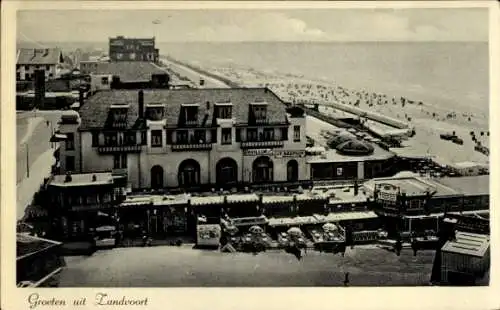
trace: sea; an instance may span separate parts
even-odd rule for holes
[[[269,73],[292,74],[323,81],[348,88],[358,89],[404,97],[464,113],[474,113],[489,117],[489,50],[487,42],[316,42],[220,42],[197,42],[195,43],[157,43],[161,54],[204,67],[223,66],[242,66]],[[94,46],[107,51],[107,43],[84,43],[85,47]],[[70,43],[56,43],[60,46],[77,46]]]
[[[160,44],[160,52],[178,59],[202,66],[245,66],[264,72],[299,75],[307,78],[325,81],[344,87],[401,96],[431,104],[442,105],[458,111],[471,112],[488,115],[489,101],[489,58],[488,43],[459,43],[413,42],[409,43],[395,42],[332,43],[282,42],[253,42],[251,43],[200,43]]]

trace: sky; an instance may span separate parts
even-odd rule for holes
[[[18,11],[17,35],[18,41],[53,42],[106,42],[110,36],[122,35],[129,37],[156,37],[157,42],[240,41],[463,41],[488,41],[488,9],[456,8],[458,9],[434,9],[310,9],[266,10],[167,10],[145,11],[66,10]]]

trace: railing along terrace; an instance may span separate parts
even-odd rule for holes
[[[252,148],[271,147],[283,147],[284,145],[284,141],[280,140],[271,140],[267,141],[242,141],[241,144],[241,148]]]
[[[171,148],[173,150],[171,151],[176,151],[195,150],[208,150],[212,149],[212,143],[207,142],[197,143],[191,143],[185,142],[187,143],[180,143],[172,144]]]
[[[125,152],[136,153],[141,152],[142,148],[142,146],[137,144],[124,144],[118,145],[102,145],[98,146],[98,152],[101,153],[114,153]]]

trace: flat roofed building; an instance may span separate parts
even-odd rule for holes
[[[113,176],[111,172],[101,173],[95,173],[56,175],[52,176],[47,185],[48,200],[51,202],[48,205],[50,215],[61,220],[59,228],[63,238],[77,240],[87,238],[99,225],[99,216],[105,214],[110,220],[115,212],[114,208],[121,200],[125,194],[123,181],[120,185],[120,177]],[[107,225],[112,224],[114,221],[105,221]]]
[[[146,61],[157,62],[159,59],[159,50],[155,46],[155,38],[128,38],[121,36],[117,36],[109,39],[109,54],[110,60],[114,62],[119,61]]]
[[[266,88],[208,89],[182,90],[118,90],[102,91],[89,98],[80,110],[80,124],[60,125],[60,134],[73,134],[74,148],[61,147],[61,171],[73,171],[81,173],[91,173],[95,171],[112,171],[119,170],[126,173],[130,186],[135,189],[198,188],[204,185],[231,187],[241,183],[298,182],[309,178],[305,154],[306,139],[304,114],[288,108],[276,95]],[[73,156],[68,167],[65,163],[68,156]]]
[[[441,278],[442,284],[473,284],[478,280],[483,279],[489,270],[490,266],[490,239],[489,235],[484,235],[457,231],[455,235],[455,239],[447,242],[441,249],[441,256],[442,260],[441,269]]]
[[[482,176],[471,177],[432,179],[417,177],[400,177],[373,179],[362,184],[371,202],[372,207],[383,216],[392,219],[392,230],[406,231],[410,232],[415,231],[432,230],[437,231],[439,227],[439,219],[446,213],[478,213],[489,209],[489,193],[484,187],[485,180]],[[475,178],[478,183],[484,185],[475,190],[468,189],[475,180],[465,178]]]

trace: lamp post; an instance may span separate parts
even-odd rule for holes
[[[28,179],[30,175],[29,170],[29,145],[30,144],[26,143],[26,161],[27,173],[27,177]]]

